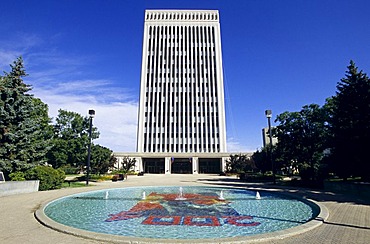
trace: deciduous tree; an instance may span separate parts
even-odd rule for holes
[[[105,147],[98,145],[92,145],[91,152],[91,164],[92,172],[98,173],[99,174],[103,174],[108,172],[108,170],[113,168],[117,160],[113,155],[113,151]]]
[[[73,167],[79,167],[83,169],[86,163],[87,155],[87,148],[89,141],[89,120],[88,116],[84,117],[77,113],[60,109],[54,125],[54,147],[49,151],[48,155],[49,163],[53,165],[54,168],[58,168],[62,166],[69,165]],[[96,127],[92,127],[92,139],[95,139],[99,137],[99,133]]]
[[[300,173],[308,178],[315,179],[319,165],[324,155],[324,151],[327,147],[327,138],[328,132],[327,119],[327,113],[325,109],[316,104],[303,106],[300,112],[285,112],[277,116],[276,122],[279,123],[274,133],[278,140],[276,147],[277,160],[285,162],[286,166],[298,166]]]
[[[241,173],[255,169],[256,169],[253,159],[247,155],[243,154],[232,154],[228,160],[226,162],[226,171],[229,173]]]
[[[129,172],[134,166],[135,168],[136,163],[136,159],[135,158],[131,158],[126,156],[124,157],[123,158],[122,163],[122,167],[123,168],[119,169],[125,172]]]

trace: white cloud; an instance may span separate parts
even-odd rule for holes
[[[15,32],[10,34],[1,36],[3,37],[0,43],[2,47],[3,48],[9,50],[16,50],[23,51],[34,48],[35,47],[43,44],[45,42],[39,36],[32,33],[20,32]]]
[[[25,77],[25,83],[29,84],[33,86],[32,94],[39,98],[49,106],[49,116],[55,118],[58,114],[59,109],[76,112],[83,116],[87,116],[88,110],[93,109],[97,112],[93,122],[100,132],[100,137],[93,142],[117,151],[134,152],[136,148],[137,109],[138,111],[137,98],[139,96],[131,95],[129,89],[115,86],[113,80],[96,78],[93,71],[87,69],[92,60],[100,57],[90,57],[58,51],[59,49],[50,42],[54,37],[44,39],[35,34],[19,32],[0,41],[0,67],[6,71],[10,70],[9,66],[18,56],[23,56],[26,70],[29,76]]]
[[[249,147],[244,145],[240,144],[241,143],[234,138],[227,138],[227,151],[231,153],[237,153],[241,152],[243,153],[248,152],[252,152],[256,151],[256,148]]]
[[[5,50],[1,50],[0,48],[0,68],[5,71],[8,72],[10,71],[10,69],[9,65],[13,63],[16,59],[18,57],[21,55],[21,52],[17,51]],[[1,75],[3,74],[2,72]]]
[[[78,113],[86,117],[89,109],[94,109],[96,113],[93,123],[98,129],[100,133],[100,138],[93,142],[117,151],[132,152],[136,150],[137,111],[138,107],[137,103],[132,101],[124,102],[103,103],[99,101],[101,99],[92,94],[80,94],[78,95],[67,92],[61,93],[57,88],[53,89],[35,87],[31,92],[49,106],[49,115],[54,118],[58,115],[58,110],[61,109]]]
[[[23,55],[33,48],[42,44],[43,40],[35,34],[26,33],[22,32],[18,32],[8,35],[2,36],[2,40],[0,40],[0,67],[2,70],[9,71],[9,64],[12,64],[16,59],[18,57]]]

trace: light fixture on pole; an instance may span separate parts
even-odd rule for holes
[[[271,110],[267,110],[266,109],[265,114],[268,120],[268,129],[270,144],[270,158],[272,169],[273,179],[273,183],[276,184],[275,172],[273,158],[273,149],[272,138],[271,121],[270,121],[272,116],[272,112]]]
[[[88,149],[87,166],[87,170],[86,185],[90,184],[89,183],[90,164],[91,153],[91,149],[92,133],[92,119],[94,118],[95,114],[95,110],[92,110],[92,109],[88,111],[89,115],[89,138]]]

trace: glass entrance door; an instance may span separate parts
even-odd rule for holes
[[[192,160],[188,158],[179,158],[177,159],[172,159],[171,166],[171,173],[186,174],[191,174],[192,172]]]
[[[160,159],[161,158],[157,159],[144,159],[144,171],[145,173],[160,174],[164,173],[165,169],[165,163],[164,159]]]

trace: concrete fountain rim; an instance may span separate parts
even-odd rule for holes
[[[149,244],[160,243],[229,243],[236,244],[248,242],[249,243],[279,240],[301,234],[309,231],[320,226],[328,219],[329,215],[328,209],[322,204],[314,200],[297,196],[293,193],[287,192],[277,192],[273,190],[265,189],[258,189],[259,192],[267,192],[280,195],[285,195],[291,198],[297,199],[313,207],[318,208],[319,213],[316,217],[305,223],[294,227],[278,231],[248,236],[226,238],[200,239],[163,239],[145,238],[126,236],[115,235],[100,233],[74,228],[57,222],[49,218],[44,212],[45,207],[50,203],[56,200],[76,195],[81,193],[67,195],[53,199],[40,205],[38,209],[33,213],[38,222],[47,227],[57,231],[63,233],[86,239],[111,243],[147,243]],[[241,187],[235,187],[221,186],[224,188],[241,189]],[[250,189],[243,187],[242,189],[247,190],[256,191],[256,189]],[[120,188],[110,188],[104,190],[122,189]],[[142,186],[134,186],[131,188],[144,187]],[[127,189],[132,187],[123,187]],[[217,188],[217,186],[209,186],[213,187]],[[97,190],[89,191],[87,192],[92,192]],[[165,187],[172,187],[170,186],[162,186]]]

